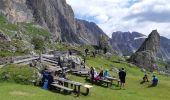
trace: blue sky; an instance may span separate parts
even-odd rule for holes
[[[170,38],[170,0],[67,0],[67,3],[71,5],[74,11],[77,18],[83,19],[94,22],[101,28],[103,29],[103,31],[111,37],[112,32],[119,31],[131,31],[129,32],[135,31],[148,35],[152,30],[157,29],[159,33],[163,36]]]

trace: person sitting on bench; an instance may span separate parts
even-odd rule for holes
[[[103,76],[103,69],[95,79],[96,80],[100,80]]]
[[[143,82],[149,82],[148,77],[148,75],[146,73],[143,78]]]
[[[158,78],[154,75],[153,74],[152,85],[153,86],[157,86],[158,82]]]
[[[104,77],[109,77],[109,73],[107,69],[104,73]]]
[[[98,74],[95,68],[94,69],[94,77],[95,79],[98,75]]]
[[[54,88],[50,85],[54,82],[54,76],[53,78],[52,72],[49,72],[48,79],[48,86],[49,90],[52,90]]]

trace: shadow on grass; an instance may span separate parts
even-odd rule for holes
[[[148,88],[152,88],[157,86],[157,84],[152,84],[147,87]]]
[[[105,88],[110,88],[108,86],[103,83],[96,81],[93,82],[93,84],[92,83],[90,79],[85,79],[86,81],[87,82],[92,84],[90,85],[94,85],[99,86]]]

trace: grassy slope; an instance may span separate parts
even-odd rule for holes
[[[97,67],[95,68],[99,70],[103,65],[103,69],[110,69],[109,65],[110,66],[115,66],[119,68],[121,67],[125,67],[127,71],[127,80],[126,89],[124,90],[119,90],[119,88],[115,86],[111,88],[107,88],[99,86],[94,85],[94,86],[90,91],[90,96],[84,96],[82,95],[78,98],[73,95],[64,95],[56,93],[49,92],[36,87],[15,84],[11,84],[7,83],[8,84],[2,83],[0,85],[0,100],[49,100],[161,100],[159,99],[165,100],[169,100],[170,98],[170,94],[169,89],[170,91],[170,86],[169,81],[170,83],[170,78],[158,75],[160,81],[158,86],[156,87],[148,88],[148,87],[150,83],[142,84],[140,84],[141,79],[143,75],[143,73],[137,68],[128,64],[124,63],[115,63],[111,61],[114,59],[108,60],[109,59],[95,58],[96,59],[89,58],[88,61],[88,65],[90,66]],[[69,77],[73,80],[82,82],[87,83],[84,78],[73,76]],[[112,75],[117,76],[117,73],[111,73]],[[82,89],[82,93],[86,91]],[[151,73],[149,76],[150,76],[151,79]]]
[[[46,42],[48,41],[44,39],[48,39],[50,35],[50,33],[46,30],[40,27],[33,23],[21,23],[13,24],[8,22],[5,17],[1,16],[0,17],[0,32],[4,33],[6,35],[11,38],[11,42],[5,42],[5,43],[1,41],[0,44],[0,48],[4,48],[0,51],[0,57],[6,57],[13,56],[24,55],[24,53],[31,51],[31,48],[27,48],[27,49],[23,51],[24,50],[20,50],[21,47],[26,47],[26,45],[31,45],[27,43],[27,44],[25,43],[26,41],[31,42],[31,39],[34,37],[42,37],[40,38],[44,37],[43,38]],[[15,40],[15,38],[14,38],[16,34],[16,33],[22,36],[23,40]],[[17,48],[17,52],[14,53],[7,50],[11,50],[10,46],[13,46]]]
[[[22,31],[22,34],[28,35],[32,37],[37,36],[37,35],[45,37],[49,37],[50,33],[46,30],[37,26],[35,25],[37,24],[31,23],[21,23],[13,24],[8,22],[5,17],[1,16],[0,17],[0,31],[1,31],[7,35],[11,37],[12,36],[17,32],[20,31]]]

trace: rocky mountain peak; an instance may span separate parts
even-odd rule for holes
[[[76,19],[76,24],[77,32],[79,39],[83,42],[87,44],[98,45],[99,39],[101,35],[105,35],[106,36],[102,29],[101,29],[93,22],[89,22],[84,20]]]
[[[140,33],[136,32],[131,32],[133,33],[129,32],[123,32],[119,31],[117,32],[113,32],[112,36],[111,43],[113,49],[119,51],[119,53],[123,55],[128,56],[135,52],[140,46],[144,40],[143,38],[139,38],[141,37],[145,36],[144,35]]]
[[[138,66],[142,68],[146,69],[150,71],[152,71],[156,69],[156,62],[157,58],[156,55],[158,52],[160,48],[160,36],[158,32],[156,31],[158,30],[153,30],[148,37],[149,38],[146,38],[144,42],[141,46],[137,51],[137,52],[132,55],[130,59],[130,61],[131,61]]]
[[[143,51],[147,51],[148,50],[154,53],[155,54],[157,54],[160,48],[160,36],[158,32],[156,31],[158,30],[153,30],[148,37],[147,39],[146,37],[146,39],[142,45],[138,50],[137,52]]]

